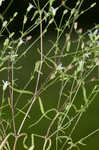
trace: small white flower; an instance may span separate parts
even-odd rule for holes
[[[2,2],[6,1],[4,0],[0,0],[0,7],[2,4]]]
[[[90,33],[88,35],[89,37],[93,35],[94,35],[98,36],[98,32],[99,30],[97,29],[93,32],[89,31]]]
[[[0,0],[0,3],[4,2],[6,0]]]
[[[90,58],[88,57],[92,54],[90,53],[85,53],[85,57],[88,58]]]
[[[13,54],[14,53],[9,52],[9,54],[11,62],[15,61],[15,58],[19,55],[17,53]]]
[[[9,84],[9,82],[7,81],[2,80],[3,84],[3,90],[4,92]]]
[[[29,5],[27,9],[27,13],[28,12],[33,8],[35,7],[30,3],[29,4]]]
[[[57,70],[61,71],[62,70],[65,68],[61,65],[63,64],[59,64],[57,67]]]
[[[90,39],[92,42],[93,43],[99,44],[99,30],[97,29],[93,32],[89,31],[89,34],[88,35]]]
[[[56,14],[56,10],[57,12],[58,8],[55,8],[51,7],[53,15],[55,16]]]
[[[81,60],[77,63],[79,63],[79,70],[82,71],[84,70],[84,63],[86,63],[82,60]]]
[[[15,59],[18,55],[19,54],[14,54],[11,56],[11,60],[12,62],[16,60]]]
[[[63,66],[62,68],[62,64],[57,65],[59,66],[55,65],[56,67],[56,71],[52,74],[50,78],[51,80],[54,79],[57,73],[57,72],[61,72],[64,68]]]
[[[24,42],[21,38],[19,40],[18,47],[20,47]]]
[[[96,35],[98,33],[98,29],[96,29],[93,33]]]
[[[92,32],[90,31],[91,32],[87,35],[90,37],[92,36]]]

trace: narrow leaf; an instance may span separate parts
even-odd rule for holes
[[[17,89],[12,87],[12,86],[9,87],[15,91],[15,92],[25,94],[33,95],[34,94],[30,91]]]
[[[88,101],[86,93],[86,89],[83,85],[82,87],[84,100],[87,105]]]
[[[39,103],[41,112],[45,117],[46,118],[50,120],[50,119],[45,113],[43,104],[41,98],[39,96]]]

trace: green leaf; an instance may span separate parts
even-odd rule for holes
[[[14,88],[11,86],[9,87],[14,90],[14,91],[18,93],[25,94],[33,95],[33,92],[25,90],[22,90]]]
[[[82,87],[84,100],[87,105],[88,102],[87,96],[86,92],[86,89],[83,85]]]
[[[2,20],[4,19],[2,15],[0,13],[0,20],[4,21]]]
[[[34,134],[32,134],[31,137],[31,142],[33,146],[34,144]]]
[[[7,67],[4,67],[0,69],[0,73],[1,72],[5,70],[7,70]]]
[[[40,109],[43,115],[45,113],[42,101],[40,97],[39,96],[39,101]]]
[[[41,112],[45,117],[46,118],[50,120],[50,119],[45,113],[43,104],[41,98],[39,96],[39,103]]]

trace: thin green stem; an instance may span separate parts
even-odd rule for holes
[[[40,37],[41,41],[40,44],[41,42],[40,46],[41,44],[41,57],[40,70],[38,73],[37,81],[35,91],[34,97],[31,104],[28,109],[24,118],[20,126],[17,134],[19,135],[21,131],[25,121],[33,105],[36,100],[37,96],[36,98],[37,94],[37,91],[40,78],[40,74],[42,67],[42,65],[43,61],[42,63],[43,57],[43,45],[42,32],[42,21],[40,24],[40,31],[41,39]],[[42,17],[41,10],[39,10],[40,16],[41,21],[42,19]]]
[[[3,13],[3,17],[5,15],[12,4],[14,0],[11,0],[8,5],[4,12]]]
[[[13,89],[12,87],[11,94],[11,100],[12,114],[13,125],[14,131],[15,136],[16,134],[16,128],[15,121],[14,108],[14,94]],[[11,66],[12,70],[12,84],[11,82],[13,88],[14,76],[14,65],[12,61],[12,68]]]

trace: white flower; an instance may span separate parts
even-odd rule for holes
[[[60,64],[56,67],[58,68],[56,69],[60,71],[64,69],[64,67],[62,67],[62,64]]]
[[[21,38],[19,40],[18,47],[20,47],[24,42]]]
[[[15,60],[18,55],[16,52],[15,54],[10,52],[9,53],[9,54],[11,62],[15,61]]]
[[[0,7],[2,4],[2,2],[6,1],[4,0],[0,0]]]
[[[0,0],[0,4],[1,3],[6,0]]]
[[[97,29],[93,32],[89,31],[90,33],[88,35],[89,37],[93,35],[94,35],[98,36],[98,32],[99,30]]]
[[[77,63],[79,63],[79,70],[82,71],[84,70],[84,63],[86,63],[82,60],[81,60]]]
[[[7,81],[2,80],[3,84],[3,90],[4,92],[9,84],[9,82]]]
[[[27,13],[28,12],[33,8],[35,7],[30,3],[29,4],[29,5],[27,9]]]
[[[12,62],[16,60],[15,59],[18,55],[19,54],[14,54],[11,56],[11,60]]]
[[[98,29],[96,29],[93,33],[96,35],[98,33]]]
[[[57,12],[58,8],[55,8],[51,7],[53,15],[55,16],[56,14],[56,10]]]
[[[93,43],[99,44],[99,30],[97,29],[93,32],[89,31],[89,34],[88,35],[90,39],[92,42]]]
[[[91,31],[88,35],[89,37],[92,36],[92,32]]]
[[[90,58],[88,57],[92,54],[90,53],[85,53],[85,57]]]

